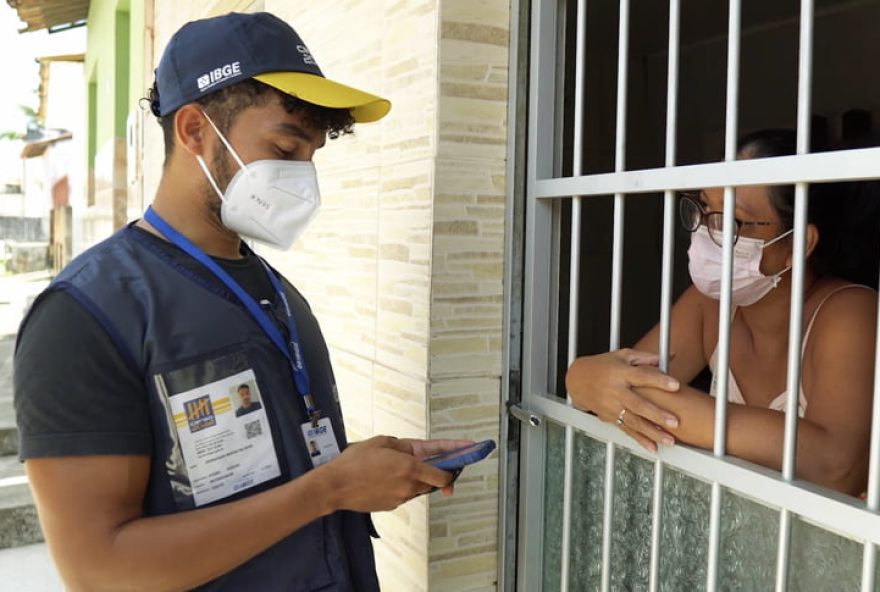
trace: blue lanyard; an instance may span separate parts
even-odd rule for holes
[[[280,331],[253,298],[223,269],[188,239],[179,233],[149,207],[144,215],[144,219],[155,228],[167,239],[206,267],[235,294],[265,333],[290,364],[295,385],[304,401],[307,413],[315,427],[321,412],[315,408],[310,389],[310,382],[307,370],[304,364],[296,326],[287,298],[280,282],[264,261],[258,257],[265,270],[278,298],[283,302],[289,336],[289,346],[285,343]]]

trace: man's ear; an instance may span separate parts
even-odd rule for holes
[[[818,229],[815,224],[808,224],[806,230],[805,258],[809,258],[817,246],[820,238]],[[793,264],[793,253],[788,255],[786,262],[786,267],[791,267]]]
[[[203,155],[205,152],[205,129],[208,124],[206,119],[201,109],[193,103],[189,103],[179,108],[175,114],[174,121],[174,129],[176,141],[179,144],[188,152],[193,155]]]

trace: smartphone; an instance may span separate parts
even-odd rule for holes
[[[497,447],[493,440],[489,439],[468,446],[425,458],[422,460],[442,470],[453,472],[458,472],[466,466],[484,459]]]

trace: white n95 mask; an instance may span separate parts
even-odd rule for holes
[[[794,231],[790,230],[765,244],[763,240],[740,236],[734,247],[731,300],[734,306],[748,306],[757,302],[778,285],[782,275],[788,271],[788,267],[778,273],[768,276],[761,273],[760,266],[763,249]],[[691,236],[691,244],[688,251],[690,276],[694,285],[701,293],[716,300],[720,299],[723,262],[723,249],[712,240],[705,226],[700,226]]]
[[[196,159],[221,201],[221,219],[224,226],[239,234],[284,250],[288,249],[303,232],[320,207],[320,196],[315,165],[310,161],[260,160],[245,165],[228,141],[207,114],[203,112],[211,126],[240,167],[227,186],[225,192],[221,191],[201,155],[196,155]]]

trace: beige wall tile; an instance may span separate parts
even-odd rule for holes
[[[424,498],[419,498],[392,512],[374,514],[374,520],[377,530],[382,538],[374,542],[381,590],[422,592],[428,590],[427,537],[427,506]]]
[[[373,436],[376,432],[374,427],[373,374],[374,365],[372,361],[359,355],[348,352],[340,348],[332,348],[331,356],[340,402],[345,419],[345,425],[348,441],[356,441],[366,439]]]
[[[391,166],[382,166],[383,180],[380,191],[378,287],[378,308],[376,318],[377,344],[376,358],[378,362],[424,380],[427,373],[429,320],[431,209],[433,166],[430,161],[414,161]]]
[[[347,421],[354,438],[380,433],[425,438],[429,318],[431,207],[436,128],[437,12],[435,1],[366,2],[354,0],[316,4],[267,1],[267,8],[293,23],[328,76],[392,100],[392,113],[380,123],[356,126],[355,135],[330,142],[316,158],[323,194],[322,212],[290,254],[273,254],[272,260],[299,286],[311,301],[329,343]],[[427,590],[427,505],[422,503],[377,516],[377,525],[384,537],[375,543],[383,590]]]
[[[375,356],[375,319],[377,303],[378,193],[379,170],[375,168],[322,174],[319,162],[319,179],[322,189],[322,207],[309,229],[289,252],[283,253],[259,246],[257,250],[268,257],[304,294],[321,323],[325,336],[330,346],[369,360]],[[342,143],[355,143],[350,137],[335,141]]]
[[[503,255],[504,241],[504,166],[506,154],[508,2],[445,0],[441,4],[440,95],[432,247],[432,275],[430,365],[430,428],[432,437],[498,438],[500,406]],[[431,591],[494,590],[497,576],[498,473],[497,452],[486,461],[467,468],[458,481],[454,498],[432,500],[430,516],[429,571]]]

